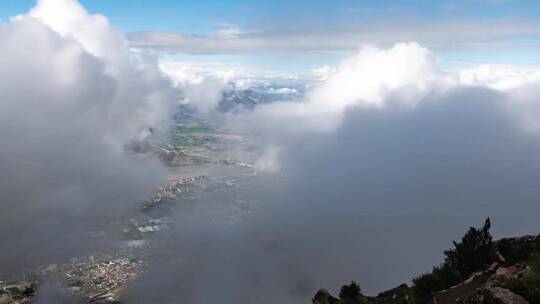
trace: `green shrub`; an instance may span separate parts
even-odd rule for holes
[[[439,266],[434,267],[431,273],[427,273],[419,276],[413,279],[413,292],[414,298],[416,303],[426,303],[430,299],[430,295],[434,292],[446,289],[450,287],[459,283],[461,279],[460,275],[447,264],[442,264]]]
[[[451,269],[459,273],[462,278],[464,278],[474,272],[484,268],[495,261],[495,250],[490,232],[491,223],[489,218],[487,218],[483,227],[479,229],[474,227],[470,227],[469,231],[464,235],[460,243],[453,242],[454,248],[444,252],[446,256],[445,262]]]
[[[345,300],[352,300],[356,299],[361,296],[361,289],[359,285],[354,281],[352,281],[351,284],[342,286],[342,287],[339,294],[340,299]]]
[[[523,296],[527,300],[531,303],[540,303],[540,253],[536,253],[532,255],[529,264],[529,268],[523,275],[523,276],[511,282],[507,287],[514,292]]]
[[[437,283],[433,273],[427,273],[419,276],[413,279],[413,287],[412,285],[414,301],[419,304],[428,302],[431,293],[437,290],[438,283]]]
[[[495,260],[495,250],[490,232],[491,223],[489,218],[487,218],[482,228],[477,228],[471,227],[463,237],[460,243],[453,242],[454,248],[445,251],[445,259],[444,263],[433,268],[432,272],[421,275],[413,279],[413,293],[416,303],[424,303],[428,302],[432,293],[438,291],[446,289],[461,282],[465,278],[474,272],[484,268]]]

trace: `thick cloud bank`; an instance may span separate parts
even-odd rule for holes
[[[103,16],[89,14],[75,0],[40,0],[28,15],[15,17],[10,24],[0,26],[0,131],[0,194],[1,210],[0,217],[1,261],[0,272],[25,266],[46,262],[72,254],[74,249],[83,249],[80,233],[90,221],[106,220],[106,215],[122,209],[122,203],[129,203],[146,198],[165,174],[156,161],[136,159],[126,153],[124,146],[131,141],[143,139],[155,130],[165,127],[170,113],[169,106],[174,96],[169,81],[162,77],[156,64],[144,58],[131,55],[123,35],[111,27]]]
[[[323,287],[336,291],[339,286],[354,279],[368,292],[372,293],[396,286],[429,269],[440,261],[442,253],[470,225],[477,225],[490,215],[495,224],[494,232],[497,237],[539,232],[540,228],[537,218],[540,193],[537,183],[540,170],[540,146],[535,82],[505,91],[462,83],[459,78],[439,71],[429,51],[412,42],[387,49],[368,48],[346,61],[323,83],[312,91],[302,103],[286,102],[260,106],[253,113],[230,116],[230,126],[258,132],[274,153],[263,153],[261,162],[278,165],[289,173],[282,184],[268,188],[268,183],[252,184],[244,190],[258,193],[258,207],[240,223],[232,226],[219,220],[222,216],[216,208],[196,208],[188,219],[181,215],[174,249],[164,253],[161,260],[129,295],[132,302],[189,303],[295,303],[308,301],[317,289]],[[177,287],[179,293],[166,292]]]
[[[395,101],[399,102],[403,107],[413,107],[420,102],[423,97],[435,89],[443,91],[452,84],[455,80],[436,69],[435,60],[431,52],[416,43],[400,43],[389,49],[381,49],[370,46],[363,47],[356,55],[343,61],[338,68],[328,75],[326,80],[307,93],[304,102],[298,103],[283,102],[263,106],[258,108],[256,112],[244,118],[248,121],[258,121],[257,126],[263,125],[273,130],[272,125],[279,121],[280,126],[288,132],[299,133],[328,132],[333,130],[340,125],[344,113],[349,109],[354,107],[367,108],[375,107],[382,108]],[[236,118],[230,120],[236,123]]]
[[[540,135],[538,127],[538,89],[540,85],[526,73],[521,81],[514,75],[515,81],[524,84],[497,90],[477,84],[464,83],[459,77],[439,71],[429,51],[414,43],[396,45],[391,49],[364,48],[356,55],[344,61],[334,74],[309,94],[303,103],[280,103],[258,108],[254,113],[245,117],[239,126],[258,130],[272,147],[280,147],[274,161],[290,172],[291,183],[280,218],[295,214],[289,227],[279,220],[280,229],[300,234],[296,247],[306,249],[316,245],[318,250],[305,250],[305,267],[328,286],[351,279],[359,279],[367,290],[381,290],[404,281],[434,264],[451,239],[456,239],[464,228],[490,215],[495,223],[497,236],[538,233],[540,226],[535,218],[540,210],[537,204],[540,192],[535,185],[539,177],[540,161]]]

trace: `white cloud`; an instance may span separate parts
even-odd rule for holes
[[[400,43],[387,50],[369,46],[362,48],[358,54],[343,61],[335,73],[314,90],[308,97],[311,104],[315,107],[320,107],[321,111],[342,112],[347,106],[371,106],[382,107],[388,98],[394,91],[402,89],[401,94],[408,94],[407,103],[416,103],[429,88],[444,80],[435,68],[432,54],[426,49],[415,43]]]
[[[313,69],[310,71],[315,75],[317,75],[320,79],[321,80],[327,80],[330,76],[336,72],[336,71],[335,67],[332,67],[328,65],[325,65],[319,68]]]
[[[493,64],[494,65],[485,64],[472,68],[470,68],[459,71],[459,79],[462,84],[470,85],[485,86],[498,90],[502,90],[504,91],[516,88],[533,83],[540,82],[540,67],[528,66],[507,65]]]
[[[382,49],[371,46],[364,47],[355,55],[343,61],[333,73],[307,93],[304,101],[299,103],[285,102],[259,106],[256,110],[253,117],[263,125],[276,123],[275,120],[283,122],[282,128],[289,127],[291,132],[331,131],[340,125],[343,115],[348,108],[367,107],[383,108],[388,103],[394,101],[393,96],[399,96],[399,102],[404,106],[414,107],[427,94],[436,88],[443,89],[456,84],[454,79],[437,70],[431,52],[416,43],[400,43],[389,49]]]
[[[274,94],[285,94],[283,95],[292,94],[297,94],[298,92],[298,90],[294,88],[287,88],[283,87],[285,88],[271,88],[267,90],[267,93]]]
[[[241,90],[246,90],[254,86],[257,82],[256,80],[249,78],[242,78],[240,79],[239,79],[234,82],[235,86],[236,89]]]
[[[123,63],[128,59],[124,54],[124,49],[126,49],[128,44],[123,35],[118,31],[111,27],[106,17],[98,14],[90,15],[79,2],[71,0],[39,0],[36,6],[26,15],[40,20],[49,26],[55,31],[65,37],[75,39],[91,54],[111,63],[116,61],[116,64]],[[13,19],[25,18],[23,16],[18,16]],[[122,54],[119,54],[118,50],[122,50]]]
[[[182,62],[174,61],[162,61],[159,66],[163,72],[170,77],[177,87],[183,90],[184,102],[194,106],[203,114],[210,114],[214,111],[221,100],[223,92],[227,87],[228,80],[232,78],[234,74],[234,70],[221,70],[205,68]]]
[[[237,26],[224,25],[224,26],[219,29],[216,33],[216,36],[224,38],[236,38],[240,36],[241,35],[247,34],[248,32]]]
[[[177,87],[182,89],[186,102],[198,108],[202,113],[207,114],[213,112],[221,99],[224,92],[228,90],[245,90],[260,87],[268,87],[276,84],[285,85],[291,82],[309,82],[318,77],[314,77],[312,71],[307,71],[300,81],[298,75],[294,75],[289,72],[256,69],[238,65],[232,65],[224,64],[208,61],[204,62],[172,60],[161,60],[159,64],[160,68],[173,82]],[[288,87],[272,88],[265,89],[265,93],[286,95],[299,93],[297,89]]]
[[[355,51],[359,45],[369,44],[390,47],[397,41],[415,41],[435,51],[472,51],[515,50],[519,48],[539,49],[538,43],[530,43],[523,45],[515,43],[516,38],[537,38],[540,34],[540,22],[525,20],[489,20],[473,21],[467,20],[428,22],[399,20],[384,23],[370,22],[359,22],[332,24],[295,23],[256,28],[250,31],[232,26],[207,35],[194,35],[172,32],[138,32],[128,34],[130,44],[135,47],[191,54],[233,54],[240,53],[285,54],[300,57],[321,57],[337,51]]]
[[[189,65],[178,62],[166,62],[162,61],[159,65],[161,70],[177,85],[181,85],[202,83],[204,80],[206,75],[201,72],[199,68]]]
[[[16,17],[10,24],[0,25],[0,129],[0,202],[2,210],[0,214],[0,237],[11,245],[0,252],[0,256],[6,265],[31,267],[34,262],[41,263],[71,255],[73,250],[85,248],[81,236],[89,222],[122,212],[126,204],[145,199],[165,177],[164,168],[154,159],[137,160],[125,150],[126,144],[162,130],[167,130],[172,106],[177,93],[159,70],[154,60],[130,53],[124,35],[110,26],[103,16],[88,14],[76,0],[42,0],[26,15]]]
[[[159,126],[169,119],[171,91],[155,89],[156,85],[167,87],[167,79],[162,76],[153,59],[140,54],[134,54],[129,50],[127,40],[121,32],[111,26],[103,15],[90,15],[79,2],[72,0],[40,0],[34,8],[25,16],[18,16],[14,18],[14,25],[29,18],[34,18],[42,22],[67,40],[74,40],[87,52],[103,62],[104,72],[115,81],[115,91],[111,101],[107,122],[110,126],[110,140],[121,142],[137,137],[140,130],[146,126]],[[62,73],[56,73],[67,79],[80,72],[76,68]],[[78,59],[77,54],[73,59]]]
[[[414,113],[415,109],[427,102],[432,103],[449,92],[462,90],[471,86],[475,86],[503,96],[497,106],[505,108],[506,114],[512,117],[512,123],[522,131],[537,133],[540,128],[540,111],[534,99],[540,79],[539,69],[532,67],[489,65],[466,69],[453,74],[446,73],[439,70],[433,54],[427,49],[416,43],[399,43],[388,49],[382,49],[371,46],[364,47],[357,54],[346,59],[336,68],[327,67],[323,70],[328,76],[305,94],[304,100],[297,102],[278,102],[259,106],[251,113],[230,115],[229,123],[233,127],[258,131],[268,136],[268,140],[275,146],[275,137],[330,134],[340,128],[344,119],[349,112],[376,109],[384,110],[399,108]],[[481,119],[482,113],[473,113]],[[277,157],[285,154],[281,153],[273,155]]]
[[[360,108],[384,108],[392,103],[412,109],[431,94],[441,94],[449,90],[469,86],[483,87],[514,95],[518,92],[531,92],[522,88],[540,83],[540,68],[533,66],[501,65],[485,65],[469,67],[453,73],[444,72],[438,68],[436,59],[430,51],[416,43],[399,43],[390,48],[384,49],[371,46],[364,47],[356,54],[344,60],[336,67],[325,66],[312,72],[321,76],[319,83],[313,83],[302,102],[283,102],[259,106],[254,113],[246,116],[248,120],[253,119],[259,122],[259,126],[270,128],[277,120],[280,126],[294,133],[329,131],[335,130],[341,123],[343,116],[349,109]],[[525,113],[523,107],[531,108],[532,102],[515,102],[511,112]],[[527,128],[531,129],[535,124],[528,118]]]

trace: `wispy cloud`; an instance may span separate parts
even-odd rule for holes
[[[137,32],[128,34],[128,39],[133,47],[191,54],[224,54],[249,53],[302,55],[322,53],[352,51],[364,44],[374,44],[387,47],[398,41],[416,41],[436,51],[471,50],[479,50],[508,49],[517,47],[516,40],[526,40],[531,42],[524,44],[518,44],[518,46],[536,49],[540,48],[540,21],[493,20],[491,21],[432,22],[416,21],[397,21],[389,23],[367,23],[282,25],[249,31],[236,27],[221,29],[210,35],[192,35],[175,32]]]

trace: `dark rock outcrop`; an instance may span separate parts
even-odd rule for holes
[[[331,295],[328,291],[324,289],[320,289],[315,295],[312,301],[313,304],[336,304],[341,302],[336,298]]]
[[[516,294],[507,289],[499,287],[487,287],[478,290],[475,294],[465,301],[464,304],[529,304],[529,302],[519,295]]]
[[[30,282],[20,282],[16,283],[0,282],[0,304],[21,304],[30,303],[31,299],[34,295],[35,291],[35,284]]]
[[[496,247],[501,256],[504,257],[505,263],[510,265],[514,264],[528,260],[533,252],[540,250],[540,235],[536,236],[527,236],[511,238],[505,238],[497,241],[495,244]]]

